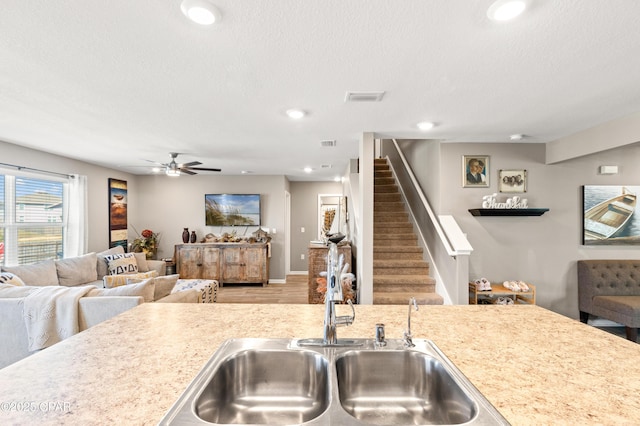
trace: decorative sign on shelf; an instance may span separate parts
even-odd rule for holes
[[[482,208],[493,209],[525,209],[529,208],[527,199],[523,199],[518,196],[509,197],[503,202],[498,202],[497,197],[497,192],[492,194],[483,196],[482,201]]]

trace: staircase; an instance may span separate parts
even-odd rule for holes
[[[423,252],[417,241],[417,237],[410,222],[403,202],[393,175],[385,159],[375,159],[374,166],[375,175],[374,190],[374,251],[373,274],[373,304],[407,304],[410,297],[415,297],[418,304],[442,304],[444,299],[435,292],[435,280],[429,276],[429,265],[423,259]]]

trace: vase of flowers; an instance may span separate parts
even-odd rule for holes
[[[159,233],[156,233],[149,229],[144,229],[139,235],[133,242],[132,247],[133,252],[141,252],[145,253],[147,259],[152,259],[156,256],[159,243],[160,235]]]

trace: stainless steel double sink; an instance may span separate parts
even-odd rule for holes
[[[379,348],[372,339],[360,339],[338,342],[338,345],[326,346],[314,339],[232,339],[225,342],[204,367],[161,421],[161,425],[362,425],[505,425],[509,424],[431,341],[414,339],[415,348],[404,348],[402,340],[387,340],[386,346]]]

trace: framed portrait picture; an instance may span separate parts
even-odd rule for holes
[[[488,155],[464,155],[462,159],[463,160],[462,169],[462,177],[463,187],[468,188],[474,187],[481,188],[485,188],[489,187],[489,161],[490,159]]]
[[[522,193],[526,192],[527,188],[527,170],[499,170],[499,191],[506,193]]]

